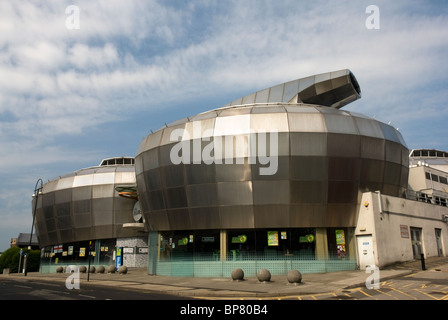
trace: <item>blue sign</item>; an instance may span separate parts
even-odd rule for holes
[[[116,269],[118,270],[122,265],[122,254],[123,248],[121,247],[117,247],[116,256]]]

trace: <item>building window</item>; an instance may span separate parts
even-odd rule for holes
[[[272,229],[242,230],[232,230],[228,232],[228,251],[229,259],[241,259],[253,257],[272,258],[288,258],[315,259],[315,228],[270,228]]]

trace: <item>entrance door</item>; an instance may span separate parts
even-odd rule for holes
[[[438,256],[441,257],[443,256],[442,244],[441,239],[441,229],[435,229],[435,233],[436,239],[437,248]]]
[[[360,236],[357,236],[357,241],[358,253],[360,268],[361,270],[365,270],[367,266],[371,266],[375,265],[375,258],[374,254],[373,247],[372,235],[364,235]]]
[[[411,234],[411,240],[414,258],[415,259],[421,259],[421,254],[423,253],[422,246],[421,233],[421,229],[419,228],[411,228],[413,227],[410,228]]]

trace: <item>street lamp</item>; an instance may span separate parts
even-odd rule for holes
[[[39,178],[36,183],[34,191],[33,196],[32,196],[35,202],[33,212],[33,219],[30,236],[29,244],[28,248],[29,250],[26,254],[25,256],[24,267],[24,275],[27,276],[27,264],[29,255],[29,251],[31,250],[32,238],[36,212],[37,208],[38,198],[42,194],[43,186],[43,182],[41,178]],[[37,185],[41,184],[40,185],[40,186]]]

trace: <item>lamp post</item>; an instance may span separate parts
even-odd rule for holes
[[[35,219],[35,216],[37,208],[38,199],[39,195],[42,195],[43,186],[43,182],[41,178],[39,178],[36,183],[34,191],[33,198],[35,200],[33,212],[33,217],[31,230],[29,244],[28,249],[30,250],[26,253],[24,263],[24,275],[27,276],[27,265],[29,256],[29,252],[31,249],[33,231]],[[37,185],[41,184],[40,185],[40,186]]]

